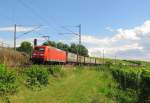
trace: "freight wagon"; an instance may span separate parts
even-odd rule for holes
[[[82,56],[78,55],[77,63],[80,64],[84,64],[84,60],[85,62],[84,57],[85,56]]]
[[[70,63],[76,63],[77,61],[77,54],[72,53],[68,52],[67,55],[67,62]]]
[[[85,64],[90,64],[90,57],[85,57]]]
[[[90,58],[90,63],[92,64],[96,64],[96,58]]]

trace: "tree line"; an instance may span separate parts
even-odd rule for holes
[[[54,41],[48,41],[42,44],[45,45],[52,46],[65,51],[68,52],[70,52],[84,56],[88,56],[88,49],[84,46],[80,44],[71,43],[71,45],[65,44],[61,42],[58,42],[58,43]]]
[[[71,43],[70,45],[60,42],[56,43],[58,42],[52,41],[46,41],[48,42],[44,42],[42,45],[52,46],[65,51],[68,52],[70,52],[84,56],[88,56],[88,49],[84,46],[79,44]],[[20,47],[17,48],[17,51],[24,52],[30,55],[31,55],[32,51],[33,51],[33,47],[30,42],[25,41],[21,43]]]

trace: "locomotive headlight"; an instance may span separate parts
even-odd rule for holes
[[[45,54],[40,54],[38,55],[43,56]]]
[[[33,54],[33,56],[36,56],[38,54]]]

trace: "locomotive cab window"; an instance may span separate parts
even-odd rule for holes
[[[35,51],[42,52],[46,51],[45,50],[45,48],[41,48],[37,47],[36,46]]]

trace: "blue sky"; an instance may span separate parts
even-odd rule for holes
[[[82,32],[86,34],[101,34],[105,35],[106,33],[110,34],[104,29],[108,26],[109,26],[113,28],[128,28],[142,23],[146,20],[150,18],[150,14],[148,13],[150,10],[150,5],[149,7],[150,1],[148,0],[35,0],[1,0],[0,7],[1,16],[0,18],[1,22],[1,26],[6,25],[10,25],[16,23],[16,24],[31,25],[38,24],[47,25],[51,27],[52,26],[58,29],[59,29],[60,26],[67,25],[76,25],[81,23],[83,28]],[[41,17],[47,20],[50,23],[46,23],[45,20],[41,20]],[[50,32],[54,32],[58,32],[52,29]],[[39,14],[35,15],[36,14],[32,12],[35,11]],[[35,10],[30,10],[33,8]],[[40,17],[37,16],[40,15],[42,16]]]
[[[10,27],[15,24],[20,25],[25,25],[24,28],[26,28],[30,25],[44,25],[40,29],[18,39],[19,43],[23,40],[29,40],[40,36],[37,34],[49,35],[51,40],[59,41],[63,41],[68,43],[72,42],[77,42],[77,37],[76,41],[73,39],[74,35],[70,34],[63,35],[59,35],[59,33],[69,32],[60,27],[67,25],[75,26],[74,25],[82,24],[83,44],[88,47],[90,52],[91,48],[99,47],[99,49],[94,51],[100,52],[102,48],[103,49],[112,47],[113,48],[126,47],[128,45],[132,45],[139,47],[145,47],[149,43],[142,43],[142,46],[141,46],[140,41],[127,40],[125,39],[120,41],[120,40],[116,42],[112,45],[105,45],[107,44],[97,46],[96,43],[94,44],[91,43],[92,40],[98,39],[98,41],[102,41],[106,40],[110,41],[114,37],[122,33],[119,29],[121,28],[122,31],[129,30],[134,31],[133,28],[143,26],[146,21],[150,21],[150,5],[149,7],[150,1],[148,0],[0,0],[0,10],[1,14],[0,19],[0,28],[6,27]],[[143,54],[141,52],[141,48],[137,48],[133,50],[134,52],[126,50],[124,55],[124,51],[115,51],[115,53],[123,55],[122,58],[134,58],[136,59],[137,55],[132,56],[132,54],[142,54],[137,59],[146,59],[148,58],[143,58]],[[1,30],[0,35],[0,40],[12,44],[13,36],[13,32],[7,32],[7,30]],[[68,27],[75,32],[77,32],[77,28],[72,28]],[[130,57],[126,56],[126,52],[128,54],[129,51],[131,53]],[[18,36],[24,32],[17,32]],[[109,52],[107,56],[112,57],[114,54],[109,55]],[[125,35],[129,35],[126,32]],[[139,51],[140,49],[140,53],[138,53]],[[88,42],[83,42],[86,41]],[[96,53],[99,54],[101,53]]]

